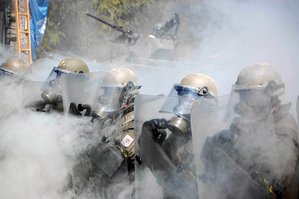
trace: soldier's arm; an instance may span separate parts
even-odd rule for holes
[[[298,140],[291,136],[294,132],[290,129],[286,128],[281,128],[276,130],[277,132],[278,140],[277,147],[277,151],[276,155],[278,156],[277,159],[278,160],[277,165],[280,169],[277,171],[279,171],[278,176],[280,176],[281,181],[283,182],[284,186],[288,186],[291,182],[293,175],[294,175],[296,163],[298,159]]]
[[[43,111],[47,104],[45,101],[41,100],[38,101],[34,102],[33,102],[25,106],[25,108],[28,108],[34,111],[42,112],[46,112],[44,111]]]

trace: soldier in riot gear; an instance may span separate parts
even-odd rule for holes
[[[25,76],[31,73],[31,68],[24,59],[16,58],[8,58],[0,67],[0,88],[1,86],[0,95],[0,106],[2,107],[0,113],[0,118],[6,118],[10,115],[16,112],[19,108],[23,106],[22,102],[23,96],[23,84],[26,78]]]
[[[141,135],[140,135],[138,140],[139,148],[139,154],[143,160],[145,166],[149,168],[162,188],[163,190],[164,198],[198,198],[197,181],[196,173],[193,160],[193,154],[192,137],[190,121],[190,113],[192,105],[197,101],[206,98],[213,100],[217,95],[217,86],[215,80],[206,74],[194,73],[186,76],[181,80],[180,84],[175,84],[164,104],[159,112],[167,112],[172,114],[169,120],[165,118],[159,119],[152,119],[143,123]],[[148,144],[152,142],[155,144]]]
[[[43,89],[43,91],[41,95],[42,100],[35,102],[32,104],[28,105],[28,107],[32,107],[37,111],[45,112],[49,112],[54,110],[59,112],[63,112],[63,104],[61,92],[61,75],[72,74],[89,73],[89,70],[87,64],[81,60],[77,58],[64,58],[58,65],[58,66],[53,68],[47,79],[46,84]]]
[[[137,76],[132,70],[125,68],[115,68],[106,74],[103,80],[98,86],[95,101],[92,107],[92,122],[96,124],[96,132],[101,135],[102,139],[97,141],[94,145],[85,150],[79,155],[77,164],[73,167],[72,182],[73,189],[77,195],[84,194],[84,191],[90,190],[95,194],[103,198],[115,198],[119,192],[112,186],[121,183],[131,184],[134,179],[135,151],[134,109],[134,100],[139,91],[140,87],[137,83]]]
[[[221,195],[222,198],[260,198],[289,198],[289,189],[295,185],[292,183],[296,161],[298,157],[298,148],[297,125],[289,111],[291,104],[282,104],[279,98],[284,92],[284,85],[278,72],[269,64],[258,64],[246,67],[239,73],[235,86],[233,85],[233,94],[237,94],[239,98],[238,102],[234,107],[234,111],[238,116],[234,118],[228,130],[221,131],[212,137],[206,139],[201,156],[206,167],[206,173],[210,178],[207,180],[218,182],[224,187],[229,183],[224,180],[224,172],[219,171],[229,164],[223,161],[225,156],[237,165],[234,169],[226,167],[226,174],[231,176],[225,178],[231,183],[237,176],[241,179],[236,183],[242,183],[242,190],[235,191],[239,188],[240,184],[230,185],[236,188],[231,190],[225,189]],[[245,172],[241,178],[240,171]],[[221,153],[226,155],[219,155]]]
[[[27,73],[30,73],[31,71],[30,67],[27,62],[23,59],[17,58],[8,58],[5,63],[3,63],[0,67],[0,75],[13,76],[22,76]]]

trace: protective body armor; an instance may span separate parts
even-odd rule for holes
[[[297,126],[293,117],[288,113],[290,105],[279,105],[275,113],[269,116],[268,121],[257,121],[254,123],[245,124],[241,122],[239,118],[235,119],[228,130],[221,131],[212,138],[207,138],[204,145],[201,157],[206,167],[206,176],[208,180],[220,185],[223,189],[223,197],[232,198],[244,198],[248,199],[259,198],[285,198],[286,190],[291,187],[291,183],[294,173],[295,166],[298,155],[298,149]],[[273,136],[272,141],[276,139],[276,143],[261,142],[265,145],[269,144],[270,150],[275,147],[277,151],[265,155],[259,145],[255,145],[254,142],[260,142],[255,140],[249,148],[244,149],[244,143],[249,141],[250,137],[243,137],[253,132],[262,131],[256,134],[268,133],[269,136]],[[269,158],[270,164],[264,164],[264,158]],[[226,170],[225,174],[221,173],[222,169]],[[242,186],[235,184],[233,184],[242,182]],[[230,184],[226,182],[234,182]],[[231,187],[235,187],[230,191]],[[239,179],[235,182],[234,179]],[[272,155],[269,157],[266,155]]]
[[[140,156],[142,157],[145,167],[150,169],[156,180],[159,184],[163,191],[163,198],[194,199],[199,197],[198,192],[197,177],[193,149],[192,137],[190,119],[190,112],[193,105],[196,101],[200,101],[206,98],[214,100],[217,93],[217,85],[214,79],[207,75],[199,73],[193,73],[185,76],[179,84],[174,84],[168,96],[164,101],[162,106],[155,104],[161,102],[159,98],[151,100],[145,98],[144,100],[156,107],[151,107],[152,110],[159,106],[159,111],[147,114],[149,108],[145,105],[141,105],[139,110],[140,114],[136,117],[142,125],[142,129],[139,133],[138,143]],[[140,196],[142,196],[143,189],[139,187]]]
[[[140,154],[145,165],[150,169],[163,190],[163,198],[177,198],[181,199],[186,198],[198,198],[197,192],[196,173],[193,160],[193,153],[191,132],[186,132],[182,135],[171,133],[165,141],[163,138],[163,134],[167,134],[163,128],[153,128],[153,119],[144,123],[141,134],[138,141]]]
[[[101,141],[97,144],[81,154],[79,157],[78,163],[74,166],[72,181],[73,187],[77,195],[79,195],[89,190],[97,196],[101,198],[117,198],[119,193],[122,192],[125,187],[120,188],[116,190],[114,185],[121,184],[129,185],[133,182],[134,178],[135,144],[134,116],[133,105],[127,109],[125,109],[122,116],[118,117],[111,125],[117,125],[117,132],[113,132],[108,134],[104,134]],[[128,197],[131,197],[130,192]]]
[[[150,199],[151,198],[194,198],[192,194],[197,191],[196,179],[190,169],[192,164],[192,160],[190,163],[183,157],[187,157],[186,153],[190,152],[188,157],[192,157],[192,150],[187,152],[188,145],[191,141],[190,131],[182,134],[173,134],[168,127],[170,123],[169,120],[174,116],[171,114],[158,112],[165,100],[165,96],[137,95],[135,103],[135,114],[136,136],[138,138],[138,142],[136,142],[136,156],[141,158],[142,162],[138,161],[137,157],[135,167],[135,194],[136,198]],[[162,119],[151,119],[153,118],[164,118]],[[149,190],[157,190],[154,192]]]

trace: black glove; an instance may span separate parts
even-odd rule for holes
[[[235,134],[230,131],[223,131],[221,132],[215,136],[216,142],[220,143],[221,144],[231,143],[235,140],[236,136]]]
[[[152,134],[154,141],[158,142],[160,145],[164,141],[167,135],[165,129],[167,129],[168,125],[168,123],[166,119],[162,118],[163,119],[154,119],[147,121],[149,127],[151,128]]]
[[[154,129],[152,132],[154,141],[158,142],[156,143],[162,144],[165,139],[167,135],[166,131],[163,129]]]
[[[91,106],[87,104],[78,104],[78,111],[83,112],[85,109],[86,111],[84,115],[87,116],[91,116],[91,111],[92,113],[91,108]]]
[[[75,103],[71,102],[73,103],[70,103],[69,112],[69,114],[74,115],[81,116],[82,115],[80,111],[78,109]]]

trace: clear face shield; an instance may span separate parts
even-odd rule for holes
[[[131,82],[128,82],[126,86],[122,87],[118,86],[106,85],[99,85],[97,89],[96,99],[93,106],[94,107],[93,116],[95,118],[103,118],[108,117],[113,115],[116,116],[119,112],[128,108],[133,104],[135,96],[137,95],[141,86],[135,85]]]
[[[272,84],[274,82],[270,82],[266,84],[254,87],[244,87],[237,85],[232,86],[232,97],[238,100],[234,108],[235,113],[236,113],[243,119],[249,121],[255,121],[266,118],[267,116],[271,114],[274,102],[272,96],[276,94],[274,93],[284,88],[284,84],[277,85],[276,83]]]
[[[59,67],[54,67],[51,72],[46,81],[48,82],[50,86],[56,85],[55,84],[58,80],[59,82],[59,78],[61,77],[61,75],[69,74],[73,74],[72,72],[58,68]]]
[[[276,156],[280,152],[276,152],[279,136],[275,137],[275,125],[273,117],[263,117],[271,113],[271,96],[268,92],[266,86],[255,88],[241,88],[237,86],[233,86],[232,95],[219,97],[215,106],[210,106],[203,100],[199,103],[195,103],[191,111],[192,137],[196,169],[200,180],[198,183],[200,198],[209,198],[211,191],[210,187],[217,185],[214,190],[217,197],[228,196],[224,198],[244,198],[244,193],[248,194],[249,189],[251,194],[249,198],[265,198],[264,185],[264,180],[268,180],[266,173],[269,174],[272,166],[276,164],[274,160],[281,160]]]
[[[13,72],[3,68],[4,67],[0,67],[0,78],[3,77],[10,77],[16,74],[13,73]]]
[[[60,85],[61,81],[61,76],[64,75],[68,74],[72,74],[74,73],[58,68],[59,67],[54,67],[51,72],[46,81],[46,84],[43,89],[43,93],[41,95],[44,101],[51,102],[61,101],[61,89]]]
[[[173,114],[177,115],[170,119],[169,124],[170,128],[172,128],[171,132],[186,133],[190,128],[190,113],[192,106],[196,101],[200,101],[206,97],[212,97],[209,93],[208,89],[205,87],[198,89],[192,87],[184,86],[177,84],[175,84],[170,92],[169,96],[168,96],[159,112],[175,113]]]
[[[26,72],[21,70],[19,70],[13,71],[0,66],[0,79],[3,78],[8,78],[17,79],[21,80],[25,78]]]

